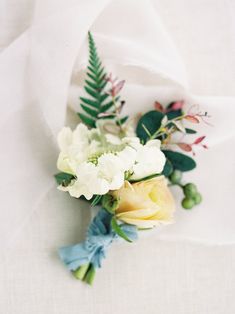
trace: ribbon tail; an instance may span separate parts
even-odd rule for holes
[[[60,248],[59,251],[59,255],[61,259],[69,270],[74,271],[84,264],[89,264],[92,257],[92,251],[88,249],[85,245],[85,242],[82,243],[70,246]]]

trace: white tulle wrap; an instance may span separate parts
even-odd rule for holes
[[[196,182],[203,194],[204,200],[202,204],[190,212],[182,210],[179,204],[175,217],[175,224],[162,229],[158,237],[162,239],[198,241],[203,243],[220,244],[235,244],[235,210],[234,191],[235,165],[234,134],[235,98],[218,98],[190,95],[185,67],[174,45],[164,28],[152,4],[146,0],[121,0],[117,1],[107,0],[76,0],[56,1],[38,1],[35,10],[33,25],[0,53],[0,104],[1,171],[0,189],[1,197],[0,222],[0,244],[2,248],[12,247],[32,214],[40,210],[58,206],[69,209],[79,207],[80,202],[72,200],[64,194],[59,196],[53,176],[56,171],[56,161],[58,153],[56,138],[58,131],[65,125],[73,125],[77,122],[75,113],[79,108],[79,96],[83,94],[82,87],[88,55],[87,46],[87,31],[92,31],[104,63],[109,71],[126,80],[126,84],[122,94],[127,103],[125,109],[130,115],[150,109],[155,99],[165,104],[171,101],[184,99],[188,104],[199,104],[202,110],[210,112],[212,127],[201,124],[198,130],[201,134],[207,134],[208,151],[198,151],[196,158],[198,165],[197,170],[184,176],[187,180]],[[182,196],[180,190],[173,190],[178,203]],[[81,220],[76,223],[77,228],[85,224]],[[87,208],[87,216],[91,214]],[[81,207],[87,206],[81,203]]]

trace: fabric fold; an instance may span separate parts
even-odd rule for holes
[[[234,156],[230,149],[234,139],[234,127],[233,118],[235,99],[211,99],[190,95],[185,67],[172,41],[167,33],[150,1],[132,0],[95,0],[57,1],[51,0],[46,2],[38,1],[35,7],[34,17],[30,27],[0,53],[0,97],[2,104],[1,109],[1,130],[0,135],[3,151],[1,155],[1,172],[3,179],[0,184],[2,203],[0,215],[0,244],[2,248],[8,248],[9,244],[14,245],[14,240],[31,214],[39,209],[38,202],[52,184],[55,171],[57,149],[55,143],[56,134],[65,123],[70,124],[71,120],[67,116],[67,104],[76,112],[79,107],[79,97],[84,93],[81,89],[87,60],[86,36],[88,29],[92,29],[102,59],[109,70],[127,81],[123,96],[127,100],[126,113],[133,113],[149,109],[155,100],[165,103],[178,99],[185,100],[190,104],[198,103],[215,117],[215,128],[200,128],[200,132],[208,132],[208,144],[214,147],[204,154],[198,153],[198,174],[187,175],[187,180],[191,178],[198,182],[204,192],[205,204],[191,213],[189,222],[189,213],[179,211],[176,224],[166,228],[164,232],[169,232],[174,239],[198,239],[212,243],[235,243],[233,201]],[[220,196],[217,203],[212,192],[211,188],[217,189]],[[223,118],[225,105],[228,114]],[[227,153],[227,164],[222,160]]]

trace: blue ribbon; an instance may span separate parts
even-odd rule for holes
[[[68,269],[74,271],[78,269],[82,265],[90,263],[96,268],[100,268],[102,259],[106,258],[106,252],[109,247],[114,240],[121,239],[112,229],[111,224],[112,215],[102,208],[95,217],[91,223],[88,228],[86,239],[84,242],[72,246],[64,247],[59,249],[59,253],[60,257]],[[137,229],[135,226],[124,224],[120,226],[130,240],[137,240]]]

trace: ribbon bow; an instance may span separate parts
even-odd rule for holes
[[[87,264],[92,264],[94,268],[100,268],[102,259],[106,258],[106,252],[109,247],[114,240],[121,239],[111,228],[111,221],[112,215],[103,209],[101,209],[91,223],[88,228],[86,239],[84,242],[71,246],[64,247],[59,249],[59,253],[60,257],[69,270],[73,271],[77,270],[81,266]],[[124,223],[121,227],[130,240],[137,240],[137,231],[136,227]]]

